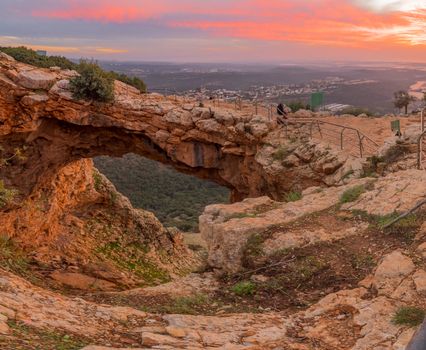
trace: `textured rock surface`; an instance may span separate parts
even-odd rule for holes
[[[361,179],[353,180],[347,185],[323,189],[319,188],[310,188],[304,191],[302,199],[288,203],[276,202],[266,197],[245,200],[241,202],[228,205],[224,204],[208,206],[200,217],[200,230],[207,243],[209,252],[209,263],[213,267],[235,272],[241,268],[243,252],[249,238],[256,234],[262,234],[268,230],[297,220],[304,216],[324,210],[338,204],[343,193],[357,186],[365,186],[365,192],[357,199],[350,203],[342,204],[342,210],[357,210],[376,215],[386,215],[410,209],[426,195],[426,172],[415,170],[408,170],[377,179]],[[287,230],[283,233],[274,235],[264,242],[262,249],[267,254],[284,249],[304,246],[315,243],[335,240],[359,233],[366,229],[366,225],[359,226],[320,228],[307,231],[303,229],[297,230]]]
[[[390,174],[387,176],[379,179],[376,183],[373,190],[367,192],[362,194],[359,200],[344,206],[345,209],[358,210],[362,210],[375,215],[384,215],[396,212],[403,212],[410,209],[416,205],[422,198],[426,196],[426,172],[418,170],[411,169],[404,171],[400,171],[394,174]]]
[[[330,294],[308,309],[289,316],[277,313],[258,314],[240,314],[216,316],[167,315],[160,317],[127,308],[109,307],[85,302],[80,299],[71,299],[40,290],[19,279],[1,271],[0,313],[10,315],[32,326],[66,330],[76,334],[91,335],[94,344],[101,346],[112,330],[116,335],[123,331],[129,336],[135,337],[140,336],[137,348],[176,349],[291,349],[350,350],[404,349],[415,329],[395,325],[390,321],[399,306],[417,303],[422,297],[415,288],[412,282],[418,272],[405,270],[403,279],[407,282],[411,297],[405,301],[394,295],[396,290],[388,290],[384,296],[379,285],[379,295],[375,296],[369,292],[370,284],[364,280],[359,288]],[[413,263],[401,252],[394,252],[384,258],[373,275],[368,280],[380,279],[383,271],[388,271],[387,261],[394,258],[404,259],[407,266]],[[400,282],[401,274],[386,273],[393,286],[398,284],[391,281],[394,277]],[[91,346],[84,349],[112,349],[116,348]]]

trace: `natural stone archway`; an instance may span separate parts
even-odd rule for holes
[[[47,171],[53,173],[61,167],[74,160],[102,155],[118,156],[131,152],[174,166],[177,170],[212,180],[231,189],[235,199],[259,195],[264,191],[265,182],[262,178],[259,165],[254,159],[260,139],[276,127],[276,120],[240,115],[225,110],[213,111],[209,108],[199,107],[194,103],[185,103],[180,99],[175,100],[156,95],[142,95],[134,89],[116,81],[116,100],[114,104],[99,104],[82,101],[74,101],[67,88],[69,72],[50,72],[3,59],[1,63],[0,80],[0,132],[5,150],[11,150],[12,146],[26,146],[26,167],[18,174],[12,169],[1,170],[6,177],[13,179],[11,184],[29,193],[36,184],[39,177]],[[27,178],[23,189],[17,175]],[[49,91],[40,89],[47,86],[52,86]]]
[[[2,159],[12,158],[16,149],[24,150],[25,162],[13,159],[8,167],[1,167],[0,174],[9,186],[15,186],[23,195],[27,195],[35,188],[41,177],[53,176],[61,167],[76,160],[101,155],[119,156],[131,152],[171,165],[180,171],[211,180],[232,189],[232,201],[264,195],[277,199],[298,184],[303,188],[321,183],[331,185],[340,181],[349,169],[343,165],[351,158],[320,147],[314,143],[299,144],[286,140],[277,125],[276,118],[249,115],[233,110],[202,107],[194,101],[188,102],[180,98],[167,98],[157,94],[141,94],[135,89],[120,82],[115,83],[115,103],[109,104],[74,100],[68,88],[68,79],[76,72],[53,69],[40,69],[17,62],[2,54],[0,58],[0,143],[3,148]],[[278,149],[278,157],[270,157]],[[358,163],[355,170],[360,171]]]

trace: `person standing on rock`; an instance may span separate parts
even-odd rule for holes
[[[287,124],[287,112],[283,104],[284,103],[279,103],[277,107],[277,109],[278,119],[277,117],[278,124],[285,125]]]

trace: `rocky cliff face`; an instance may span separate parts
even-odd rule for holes
[[[91,160],[80,160],[69,164],[61,169],[51,181],[43,183],[27,197],[23,199],[11,199],[20,203],[11,203],[1,216],[3,231],[9,237],[22,249],[28,252],[33,260],[47,271],[56,270],[51,276],[60,283],[68,284],[69,280],[81,279],[81,282],[70,286],[85,289],[92,284],[95,289],[112,289],[141,284],[147,284],[164,282],[180,271],[187,270],[193,262],[192,254],[184,247],[181,234],[177,231],[165,229],[152,213],[133,208],[127,199],[118,193],[110,182],[94,168]]]

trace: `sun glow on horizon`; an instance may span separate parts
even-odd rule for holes
[[[167,51],[161,44],[161,40],[166,40],[173,48],[184,42],[187,46],[187,50],[216,52],[229,49],[232,40],[244,40],[244,49],[240,49],[243,56],[249,51],[251,42],[255,48],[265,44],[276,47],[277,43],[282,43],[283,48],[296,44],[308,51],[317,48],[325,53],[331,48],[345,56],[347,48],[368,50],[368,52],[389,51],[399,48],[414,52],[420,56],[426,48],[426,2],[411,0],[270,0],[182,0],[178,3],[174,0],[158,0],[154,2],[146,0],[67,0],[55,2],[41,0],[37,6],[27,0],[22,0],[23,4],[28,2],[28,12],[32,20],[49,23],[53,26],[71,28],[79,25],[89,28],[97,28],[94,35],[90,30],[86,33],[90,37],[85,45],[76,45],[78,40],[70,41],[70,49],[59,43],[58,50],[79,50],[83,52],[105,55],[111,54],[130,55],[137,49],[137,38],[155,43],[150,49],[156,48],[160,54]],[[42,46],[42,38],[35,43],[28,34],[30,44]],[[114,34],[110,36],[101,28],[107,29]],[[64,38],[73,37],[72,29]],[[46,41],[46,46],[55,46]],[[216,45],[206,44],[208,40]],[[175,48],[169,52],[177,52]],[[159,41],[155,44],[157,36]]]

